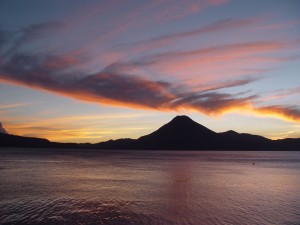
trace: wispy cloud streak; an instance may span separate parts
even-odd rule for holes
[[[247,55],[260,54],[264,54],[294,46],[294,42],[290,43],[286,42],[270,41],[258,41],[256,42],[249,42],[232,44],[215,46],[206,48],[200,48],[195,50],[183,51],[178,51],[158,54],[147,56],[136,62],[141,65],[146,64],[144,65],[151,64],[160,63],[173,61],[178,59],[180,60],[185,59],[183,60],[188,60],[194,57],[201,57],[205,60],[215,59],[218,60],[232,59],[234,57],[238,57]]]
[[[244,28],[246,26],[253,25],[257,23],[258,23],[259,19],[258,18],[246,19],[237,19],[227,18],[207,25],[198,29],[170,34],[147,40],[134,43],[121,45],[121,47],[132,48],[134,48],[134,51],[143,51],[159,47],[164,47],[177,41],[181,40],[198,35],[202,35],[204,34],[218,32],[227,30]]]
[[[30,105],[34,103],[16,103],[14,104],[0,105],[0,109],[8,109],[20,107]]]
[[[7,49],[8,50],[4,53],[6,56],[12,54],[25,44],[29,44],[28,43],[39,39],[39,40],[50,35],[55,33],[60,30],[62,30],[65,26],[61,23],[56,21],[52,21],[50,22],[46,22],[42,23],[34,24],[23,29],[15,32],[11,37],[13,40],[11,43],[11,47]],[[4,36],[0,34],[0,43],[1,41],[1,36]],[[2,42],[4,42],[4,40],[2,37]],[[1,43],[0,46],[1,48]]]

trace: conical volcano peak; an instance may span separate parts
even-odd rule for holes
[[[199,124],[193,120],[189,117],[185,115],[179,115],[175,117],[167,124],[174,126],[181,126],[179,127],[186,126],[203,126]]]
[[[139,138],[138,141],[142,146],[149,146],[154,149],[158,148],[171,149],[196,149],[200,146],[204,147],[208,141],[213,140],[217,138],[217,134],[211,130],[194,121],[189,117],[184,115],[180,115],[175,117],[168,123],[164,125],[157,130],[150,134]]]
[[[191,133],[195,132],[200,133],[198,132],[205,133],[214,133],[214,132],[205,127],[191,119],[191,118],[185,115],[178,115],[169,122],[159,129],[159,130],[163,130],[168,132],[171,133],[179,133],[182,135],[187,135],[187,133]]]
[[[171,120],[174,121],[193,121],[194,122],[191,118],[185,115],[179,115],[175,117]]]
[[[193,124],[196,125],[200,126],[198,125],[203,126],[199,124],[193,120],[189,117],[185,115],[179,115],[175,117],[168,123],[171,124],[179,124],[177,125],[182,124],[189,125]]]

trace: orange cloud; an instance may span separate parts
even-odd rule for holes
[[[260,114],[278,118],[291,121],[300,122],[300,111],[298,108],[294,107],[286,107],[278,105],[272,105],[274,106],[269,106],[257,108],[253,109]]]

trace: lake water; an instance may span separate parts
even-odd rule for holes
[[[73,224],[113,224],[117,225],[126,224],[201,224],[208,225],[212,224],[275,225],[300,225],[300,152],[185,152],[151,151],[111,151],[77,150],[16,149],[0,148],[0,224]]]

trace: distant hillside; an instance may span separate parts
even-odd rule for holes
[[[36,138],[24,137],[13,135],[8,134],[0,133],[0,136],[1,146],[10,146],[21,147],[25,146],[32,147],[37,147],[42,146],[51,145],[51,142],[46,139]]]
[[[95,144],[91,144],[61,143],[51,142],[46,139],[24,137],[0,133],[0,146],[21,147],[62,148],[82,148],[105,149],[120,149],[153,150],[300,150],[300,138],[294,139],[271,140],[261,136],[242,133],[241,134],[231,130],[223,133],[217,133],[197,123],[188,117],[186,116],[177,116],[171,121],[152,133],[141,137],[137,139],[124,139],[112,140]]]
[[[0,146],[5,147],[20,147],[41,148],[88,148],[92,145],[84,143],[82,144],[70,143],[66,143],[50,142],[49,140],[40,138],[25,137],[14,135],[0,133]]]

